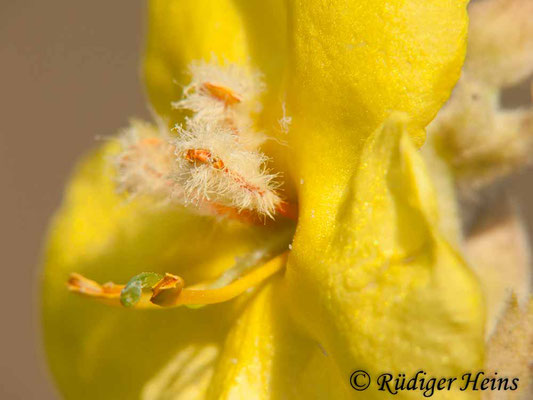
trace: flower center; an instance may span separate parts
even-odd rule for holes
[[[279,193],[279,175],[270,173],[266,166],[268,159],[259,149],[266,137],[253,129],[253,114],[261,108],[257,100],[263,88],[260,76],[233,65],[223,66],[213,63],[193,63],[190,68],[192,81],[183,91],[183,99],[173,104],[174,108],[188,110],[191,114],[184,123],[176,126],[173,133],[161,125],[155,128],[150,125],[137,122],[120,135],[122,150],[115,158],[118,189],[134,195],[149,195],[167,202],[185,205],[193,204],[196,212],[239,219],[245,222],[259,222],[277,216],[297,220],[296,206],[282,199]],[[169,274],[142,273],[134,277],[125,285],[110,283],[101,285],[78,274],[72,274],[67,284],[71,291],[116,304],[141,308],[152,307],[169,307],[183,305],[204,305],[228,301],[260,283],[284,267],[287,259],[287,248],[292,239],[294,226],[290,226],[284,232],[273,235],[271,241],[253,253],[238,260],[216,280],[187,287],[181,277]]]
[[[173,108],[186,110],[192,114],[182,124],[176,125],[172,133],[162,126],[156,129],[140,129],[135,126],[122,134],[122,152],[116,159],[119,188],[132,194],[147,194],[186,205],[193,204],[199,213],[221,215],[246,221],[263,220],[267,217],[273,218],[278,215],[296,220],[295,207],[283,200],[279,193],[279,174],[271,174],[267,168],[268,158],[258,149],[267,137],[255,130],[252,116],[261,108],[258,99],[264,87],[259,75],[232,64],[223,66],[215,62],[208,63],[198,62],[191,65],[190,70],[192,79],[189,85],[184,88],[182,100],[173,103]]]

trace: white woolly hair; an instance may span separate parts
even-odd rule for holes
[[[179,136],[175,141],[177,172],[174,177],[184,189],[186,202],[201,203],[205,201],[236,209],[240,211],[245,210],[255,211],[261,215],[273,216],[277,207],[281,203],[281,199],[274,191],[280,186],[275,180],[276,174],[270,174],[265,165],[268,159],[260,152],[246,149],[237,141],[233,132],[217,123],[193,118],[186,121],[186,127],[176,126]],[[223,161],[223,167],[216,168],[212,163],[194,162],[186,158],[187,151],[191,149],[208,150],[212,160],[219,160]]]
[[[200,61],[194,61],[189,66],[189,72],[191,76],[191,81],[189,85],[185,87],[184,94],[186,95],[193,91],[197,91],[203,84],[207,82],[225,87],[230,89],[240,97],[243,103],[253,102],[257,102],[259,96],[265,89],[261,73],[230,62],[220,63],[215,56],[210,62]]]
[[[215,57],[211,62],[198,61],[192,63],[189,67],[192,82],[183,89],[183,99],[172,103],[173,108],[189,110],[193,112],[192,118],[228,125],[231,120],[232,127],[239,135],[244,146],[251,148],[257,147],[266,140],[266,136],[252,129],[253,125],[251,114],[261,111],[261,104],[258,99],[265,87],[260,73],[251,71],[238,65],[231,63],[219,64]],[[203,86],[207,83],[217,85],[228,89],[239,98],[239,102],[228,107],[224,102],[214,96]]]
[[[273,216],[283,201],[276,192],[280,185],[276,181],[276,174],[270,174],[266,167],[268,159],[257,148],[266,137],[253,129],[252,114],[263,86],[260,75],[233,64],[219,65],[216,61],[209,63],[201,62],[193,63],[190,68],[192,81],[184,90],[184,98],[173,106],[191,110],[193,115],[185,120],[185,124],[176,126],[177,137],[172,137],[163,123],[158,127],[136,121],[118,136],[123,150],[114,160],[118,173],[117,181],[119,190],[129,192],[132,196],[143,194],[155,196],[168,201],[176,201],[185,205],[193,202],[199,213],[224,213],[224,208],[239,211],[252,211],[261,216]],[[205,83],[220,86],[232,92],[240,101],[229,104],[218,98],[206,88]]]
[[[151,124],[140,121],[132,121],[130,126],[119,133],[118,138],[122,148],[120,153],[113,158],[113,162],[117,171],[117,187],[119,192],[127,192],[130,196],[145,195],[155,196],[166,201],[174,198],[183,196],[183,190],[171,178],[174,167],[174,148],[170,141],[170,137],[168,131],[162,127],[156,127]]]

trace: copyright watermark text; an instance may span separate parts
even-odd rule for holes
[[[449,391],[456,390],[465,391],[469,390],[478,391],[513,391],[518,390],[519,378],[515,377],[507,377],[499,376],[497,372],[489,375],[482,371],[473,373],[469,371],[458,377],[435,377],[429,376],[427,372],[420,370],[415,374],[408,376],[403,373],[396,374],[386,373],[382,373],[375,377],[375,383],[369,373],[363,370],[355,370],[350,377],[350,384],[354,390],[363,391],[367,389],[372,385],[375,389],[395,395],[403,391],[419,391],[425,397],[431,397],[438,391]]]

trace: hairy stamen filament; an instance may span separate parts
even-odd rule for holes
[[[185,152],[184,157],[185,159],[194,164],[198,163],[207,164],[218,170],[220,170],[229,176],[244,189],[257,194],[260,196],[265,196],[266,192],[258,187],[246,181],[244,177],[226,167],[222,159],[213,155],[208,149],[190,149]],[[282,200],[276,207],[276,212],[286,218],[297,220],[298,214],[297,209],[294,205]]]
[[[259,76],[235,65],[222,66],[215,62],[207,63],[200,62],[191,64],[191,83],[183,91],[183,99],[173,105],[177,108],[192,111],[192,115],[174,127],[175,135],[162,125],[156,127],[136,122],[121,136],[123,151],[114,158],[118,172],[116,180],[118,189],[132,195],[149,195],[166,202],[184,205],[195,204],[199,214],[230,217],[246,222],[266,222],[268,216],[273,219],[278,215],[295,220],[297,216],[296,208],[285,201],[280,194],[279,174],[271,173],[267,166],[269,160],[258,147],[266,139],[263,134],[255,131],[252,117],[259,109],[258,97],[264,87]]]
[[[211,151],[204,149],[189,149],[185,154],[185,158],[192,163],[196,163],[197,162],[211,165],[215,169],[221,170],[229,176],[244,189],[248,190],[248,191],[257,193],[261,196],[265,196],[265,191],[252,184],[248,182],[238,173],[227,168],[224,163],[220,158],[212,156]]]

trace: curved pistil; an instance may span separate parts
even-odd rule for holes
[[[173,307],[184,305],[206,305],[226,302],[257,286],[286,266],[288,251],[253,269],[247,274],[237,279],[224,287],[212,289],[204,289],[205,283],[192,286],[187,288],[182,278],[171,274],[167,274],[151,288],[151,293],[143,292],[139,300],[133,307],[138,308],[150,308]],[[103,301],[109,304],[121,305],[121,293],[125,286],[112,283],[108,283],[101,285],[79,274],[73,273],[67,283],[68,289],[73,292]]]

